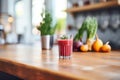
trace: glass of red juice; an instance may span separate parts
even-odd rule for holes
[[[73,45],[73,41],[72,36],[68,37],[70,36],[66,36],[64,35],[58,39],[58,43],[59,53],[59,58],[64,58],[62,59],[67,58],[71,58],[72,50]]]

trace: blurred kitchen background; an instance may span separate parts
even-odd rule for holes
[[[56,34],[63,34],[68,33],[66,34],[71,34],[75,35],[78,29],[81,27],[82,23],[87,16],[93,16],[97,18],[99,26],[98,27],[98,32],[97,32],[99,36],[103,41],[105,43],[106,41],[110,41],[110,45],[111,45],[113,49],[120,49],[120,1],[118,0],[0,0],[0,44],[5,44],[3,43],[10,44],[32,44],[38,41],[40,41],[40,35],[36,28],[36,26],[38,26],[42,20],[41,14],[44,9],[48,10],[51,14],[53,19],[53,24],[52,22],[53,27],[56,23],[60,24],[57,26]],[[102,5],[108,5],[103,3],[109,3],[110,1],[110,3],[107,8],[106,6],[105,8],[103,7],[95,8],[97,4],[101,6]],[[93,8],[88,9],[85,7],[90,5],[94,6],[93,7]],[[84,36],[83,41],[85,41],[86,36]],[[81,10],[79,9],[77,8],[81,8]],[[86,34],[87,33],[83,34],[86,35]]]

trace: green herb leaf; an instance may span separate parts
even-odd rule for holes
[[[69,38],[65,35],[64,35],[60,38],[63,39],[67,39]]]
[[[53,35],[55,31],[56,28],[55,28],[51,26],[52,22],[52,18],[50,14],[51,13],[49,13],[46,11],[41,14],[41,15],[43,19],[43,21],[39,24],[41,25],[36,28],[41,32],[41,35]]]

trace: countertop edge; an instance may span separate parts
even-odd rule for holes
[[[29,80],[46,80],[44,79],[49,78],[49,80],[57,80],[55,79],[60,80],[67,80],[65,79],[74,80],[87,80],[83,78],[79,76],[80,77],[67,73],[63,72],[62,74],[59,72],[50,70],[50,69],[43,68],[39,68],[34,66],[28,65],[21,63],[16,62],[11,60],[8,60],[4,58],[0,58],[0,71],[5,72],[12,75],[19,77],[26,80],[26,79]]]

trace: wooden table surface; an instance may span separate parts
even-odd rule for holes
[[[43,52],[39,46],[31,45],[33,46],[19,45],[6,45],[4,46],[0,46],[0,71],[6,72],[13,75],[17,76],[25,80],[120,80],[120,51],[112,51],[109,53],[102,53],[88,52],[84,53],[80,52],[74,52],[71,59],[65,59],[67,60],[61,59],[59,59],[58,54],[58,47],[56,46],[54,46],[52,50],[43,50]]]

